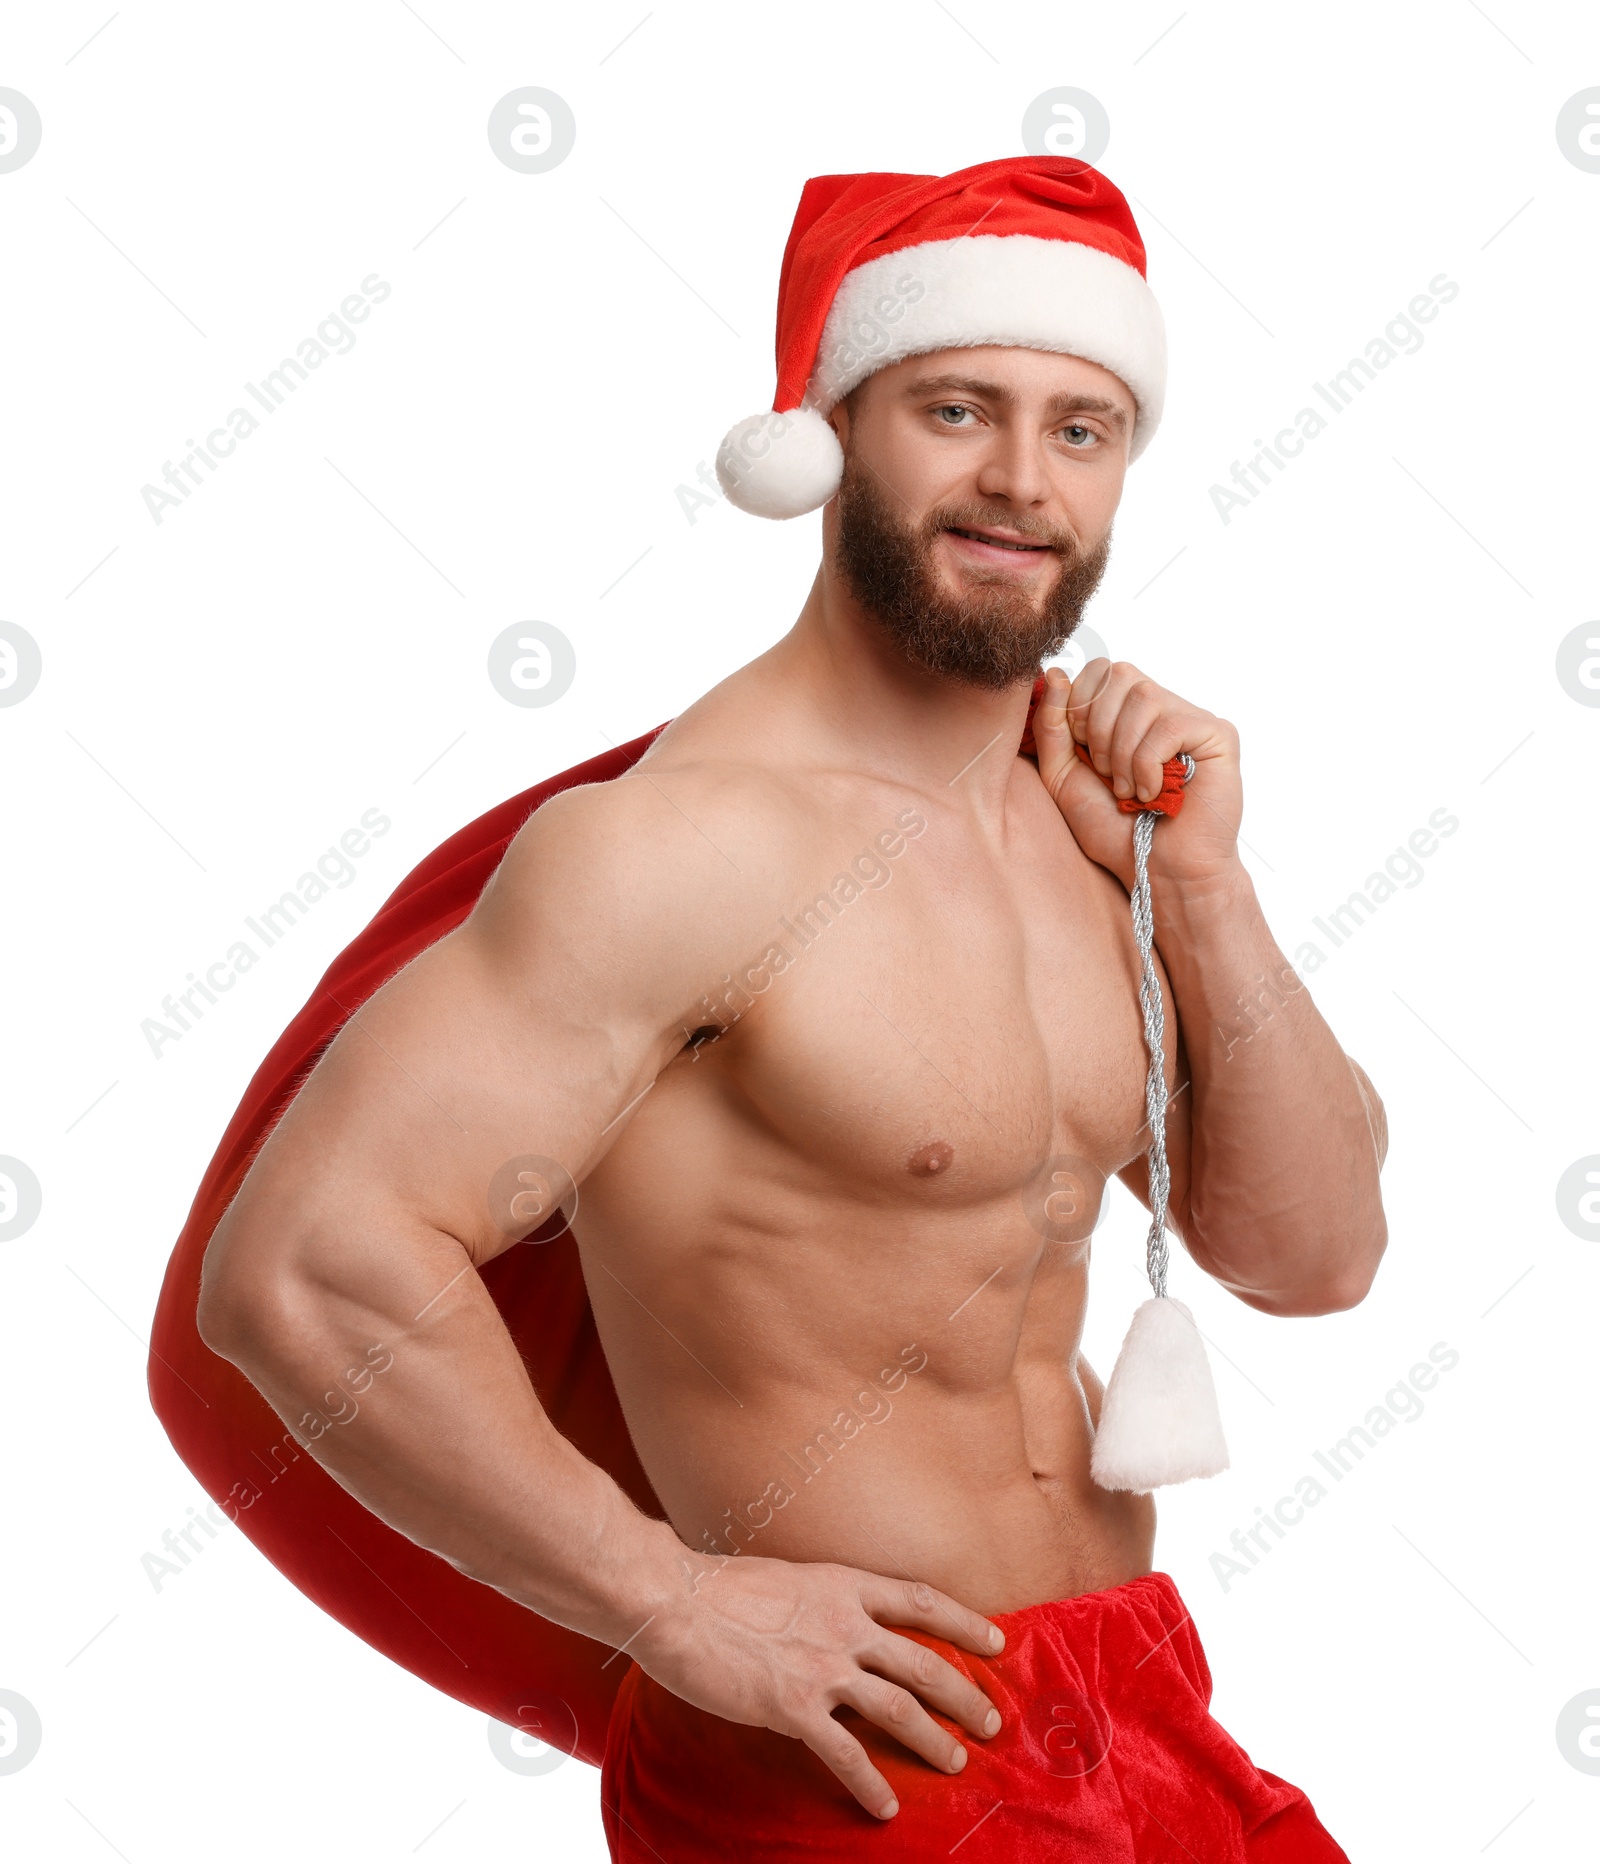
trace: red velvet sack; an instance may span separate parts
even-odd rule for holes
[[[512,798],[454,834],[406,877],[367,927],[334,961],[311,997],[257,1070],[205,1175],[166,1272],[153,1323],[148,1378],[151,1401],[177,1452],[212,1498],[283,1574],[327,1612],[385,1655],[457,1700],[598,1765],[624,1662],[602,1667],[608,1648],[543,1619],[419,1546],[369,1512],[319,1466],[240,1371],[205,1347],[195,1326],[200,1274],[206,1244],[267,1135],[342,1024],[398,969],[466,918],[519,828],[542,802],[563,790],[620,776],[644,754],[659,728]],[[571,1234],[542,1245],[508,1249],[480,1270],[554,1426],[648,1513],[665,1517],[633,1449],[596,1332]]]

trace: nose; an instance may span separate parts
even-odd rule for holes
[[[1021,423],[996,428],[977,475],[976,488],[984,496],[1005,501],[1019,508],[1041,505],[1049,498],[1051,485],[1040,437],[1028,433]]]

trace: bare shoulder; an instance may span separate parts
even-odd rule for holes
[[[324,1242],[381,1209],[454,1237],[481,1263],[510,1243],[484,1192],[506,1159],[537,1152],[580,1182],[605,1149],[616,1121],[684,1045],[686,1013],[717,982],[729,934],[752,943],[765,922],[761,854],[771,810],[736,770],[663,767],[661,774],[636,774],[558,794],[524,822],[468,918],[389,978],[331,1043],[255,1162],[229,1229],[251,1234],[250,1254],[266,1262],[308,1210]]]
[[[670,1001],[705,988],[703,973],[731,935],[754,934],[770,920],[796,845],[810,819],[800,785],[709,742],[664,743],[623,777],[563,792],[542,805],[516,834],[470,921],[473,935],[498,963],[516,968],[519,958],[578,977],[605,973],[613,990],[656,984]]]
[[[543,805],[519,832],[479,905],[473,931],[498,964],[515,966],[518,953],[536,954],[547,969],[558,963],[572,980],[610,978],[610,989],[633,993],[644,985],[657,1010],[695,1000],[741,950],[759,948],[780,917],[827,884],[878,830],[889,830],[915,800],[915,793],[858,769],[795,687],[758,660],[740,669],[694,702],[662,732],[636,766],[617,779],[564,792]]]

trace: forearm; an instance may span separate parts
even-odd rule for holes
[[[1190,1162],[1184,1239],[1193,1254],[1216,1278],[1253,1305],[1278,1313],[1314,1313],[1354,1304],[1368,1288],[1387,1240],[1379,1184],[1381,1108],[1371,1109],[1352,1064],[1270,933],[1247,872],[1240,866],[1229,879],[1198,889],[1152,884],[1155,936],[1176,1001],[1192,1083]]]
[[[669,1593],[681,1592],[683,1547],[669,1525],[645,1517],[607,1474],[586,1459],[549,1424],[492,1298],[459,1243],[429,1231],[402,1243],[392,1237],[364,1263],[347,1251],[335,1269],[322,1251],[316,1276],[281,1266],[257,1276],[249,1304],[216,1302],[206,1338],[248,1377],[288,1427],[278,1459],[306,1451],[375,1515],[460,1570],[560,1624],[616,1646],[631,1636]]]

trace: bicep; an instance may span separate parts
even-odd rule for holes
[[[669,899],[653,897],[652,863],[620,825],[588,802],[526,825],[467,921],[413,959],[347,1020],[262,1148],[207,1253],[207,1281],[227,1284],[248,1304],[276,1281],[344,1288],[369,1280],[389,1238],[411,1235],[457,1244],[481,1265],[537,1226],[528,1219],[583,1179],[614,1141],[625,1114],[683,1042],[677,1012],[705,964]]]
[[[265,1147],[244,1190],[348,1218],[381,1207],[455,1238],[480,1265],[516,1240],[491,1200],[503,1169],[515,1160],[543,1159],[553,1183],[578,1184],[599,1156],[605,1128],[667,1059],[646,1019],[634,1014],[621,983],[608,1001],[597,1001],[556,951],[536,946],[528,964],[508,964],[484,921],[470,921],[412,960],[344,1024]]]

